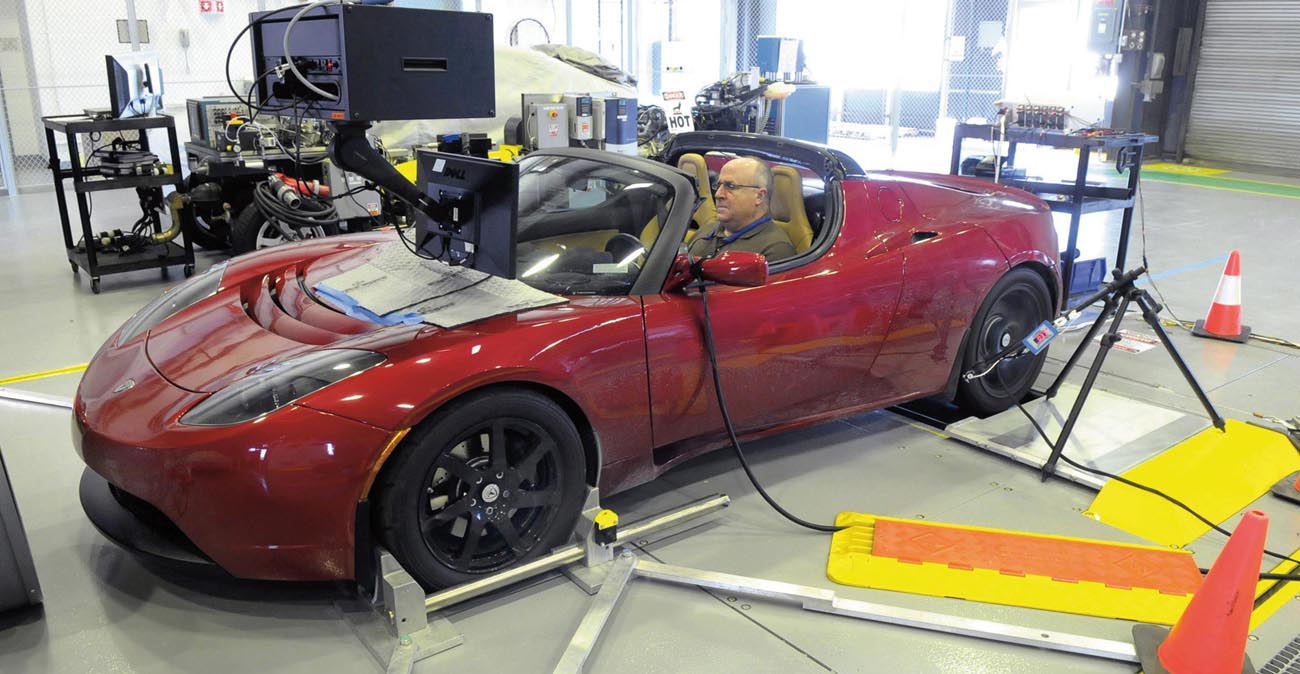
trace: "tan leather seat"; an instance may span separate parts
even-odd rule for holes
[[[694,222],[702,229],[710,229],[717,223],[717,214],[706,162],[704,156],[694,153],[688,153],[681,156],[678,160],[678,168],[692,175],[696,179],[697,194],[701,201],[693,216]],[[688,233],[688,238],[697,230],[693,230]]]
[[[784,229],[791,240],[797,253],[802,253],[812,246],[813,232],[804,206],[801,175],[794,167],[786,165],[773,165],[771,168],[773,176],[773,192],[770,198],[770,212],[774,221]]]

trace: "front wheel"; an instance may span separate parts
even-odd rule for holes
[[[963,356],[962,373],[974,370],[979,377],[969,381],[962,379],[958,387],[957,402],[965,410],[979,416],[987,416],[1007,409],[1024,398],[1040,372],[1046,357],[1046,351],[1034,355],[1027,352],[1020,356],[1006,359],[995,365],[987,362],[1008,346],[1023,339],[1038,325],[1051,317],[1052,303],[1050,291],[1042,277],[1030,269],[1017,268],[1002,276],[988,294],[975,317]]]
[[[375,527],[379,538],[426,590],[450,586],[503,570],[539,556],[566,541],[581,510],[585,489],[585,460],[580,438],[572,421],[558,405],[542,396],[514,389],[498,389],[468,396],[440,411],[414,429],[383,468],[376,489]]]

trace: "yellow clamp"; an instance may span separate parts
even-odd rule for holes
[[[522,145],[514,145],[500,144],[496,150],[489,151],[488,156],[492,159],[505,162],[513,162],[517,161],[519,156],[522,152]]]
[[[610,545],[614,543],[617,537],[618,514],[611,510],[605,509],[598,513],[594,519],[595,528],[593,532],[593,538],[595,542],[601,545]]]

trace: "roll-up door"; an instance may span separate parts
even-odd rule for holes
[[[1292,169],[1300,168],[1300,0],[1207,0],[1205,22],[1184,153],[1198,159]]]

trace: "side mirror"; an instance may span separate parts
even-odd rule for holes
[[[750,287],[760,286],[766,283],[768,272],[768,264],[766,258],[759,253],[736,251],[725,251],[717,256],[699,261],[701,277],[705,280],[724,285]],[[692,280],[690,265],[686,254],[679,254],[674,261],[665,286],[665,290],[675,290],[685,286]]]

